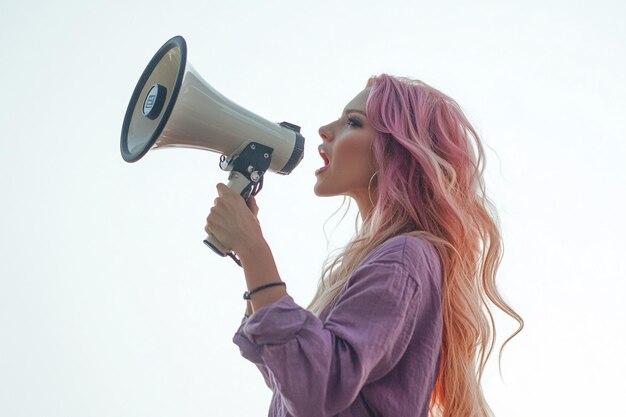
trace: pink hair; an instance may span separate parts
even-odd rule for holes
[[[490,307],[490,302],[517,321],[520,327],[505,342],[503,346],[523,328],[523,319],[504,301],[494,282],[503,251],[496,210],[486,195],[483,178],[484,166],[484,151],[478,135],[454,100],[421,81],[382,75],[369,79],[367,86],[371,88],[366,107],[368,120],[377,132],[372,149],[378,172],[374,186],[375,207],[364,221],[362,227],[340,255],[324,268],[317,293],[309,308],[318,313],[328,306],[361,260],[377,245],[394,236],[405,234],[419,236],[432,242],[440,256],[443,272],[442,301],[443,327],[441,365],[431,400],[431,414],[447,417],[488,416],[491,412],[481,390],[481,375],[495,343],[495,325]]]

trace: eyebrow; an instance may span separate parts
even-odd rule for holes
[[[344,114],[355,112],[355,113],[359,113],[365,116],[366,116],[366,113],[364,111],[356,109],[345,109],[344,112]]]

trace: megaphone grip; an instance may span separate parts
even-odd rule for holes
[[[222,245],[215,237],[214,235],[210,234],[205,238],[204,243],[210,248],[217,254],[223,257],[227,256],[227,254],[232,251],[231,250]]]
[[[243,194],[248,192],[251,181],[242,174],[236,171],[231,171],[228,179],[229,179],[227,186],[234,191],[243,196]],[[203,242],[217,254],[223,257],[227,256],[232,252],[232,248],[227,248],[213,236],[215,235],[209,234]]]

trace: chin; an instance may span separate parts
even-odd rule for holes
[[[313,190],[315,195],[319,197],[325,196],[324,194],[320,192],[319,188],[316,186],[318,185],[314,186],[314,190]]]
[[[324,197],[333,196],[337,194],[332,193],[327,190],[323,189],[325,188],[316,183],[313,190],[315,194],[316,195],[320,197]]]

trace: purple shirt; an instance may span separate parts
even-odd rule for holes
[[[273,394],[269,412],[270,417],[346,416],[426,417],[431,395],[438,369],[442,334],[441,299],[441,267],[438,254],[430,242],[416,237],[398,236],[386,241],[370,252],[353,273],[335,300],[319,318],[296,304],[289,294],[259,309],[248,318],[244,318],[232,341],[239,346],[242,355],[258,366]]]

